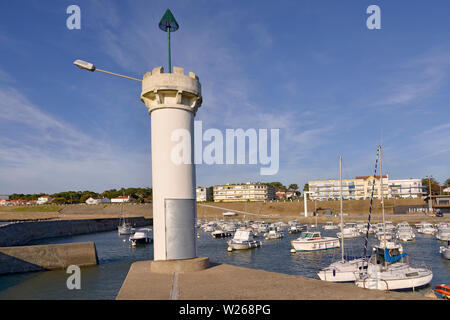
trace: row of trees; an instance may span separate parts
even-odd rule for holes
[[[53,198],[52,203],[59,204],[70,204],[83,203],[91,197],[94,198],[101,198],[105,197],[111,199],[120,196],[129,196],[133,198],[138,202],[144,202],[144,199],[152,199],[152,188],[122,188],[118,190],[114,189],[106,190],[101,193],[97,193],[89,190],[83,191],[72,191],[62,192],[51,194],[46,194],[42,193],[36,194],[13,194],[9,196],[9,199],[14,200],[37,200],[39,197],[47,195],[51,196]]]
[[[431,188],[431,194],[442,194],[444,189],[450,187],[450,178],[447,179],[441,184],[436,180],[432,177],[427,177],[422,179],[422,184],[425,186],[427,194],[429,194]]]
[[[282,191],[286,192],[287,191],[296,192],[299,197],[301,193],[298,190],[299,188],[297,184],[291,184],[288,186],[287,187],[280,182],[271,182],[269,183],[265,183],[266,185],[274,187],[276,191]]]

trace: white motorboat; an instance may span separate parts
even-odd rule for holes
[[[344,239],[356,238],[360,236],[360,234],[357,228],[355,223],[348,223],[342,228],[342,232],[338,232],[337,235],[338,238],[342,238],[343,235]]]
[[[444,258],[449,259],[450,259],[450,241],[448,241],[447,246],[440,246],[440,253]]]
[[[363,221],[359,221],[357,222],[356,223],[356,228],[360,234],[366,234],[367,228],[367,223],[361,222]]]
[[[324,230],[334,230],[339,228],[339,226],[338,225],[334,225],[332,221],[327,221],[323,227]]]
[[[216,229],[217,225],[216,223],[211,221],[212,222],[208,222],[206,225],[205,224],[203,228],[204,232],[212,232]]]
[[[408,226],[407,227],[403,226],[402,227],[398,227],[396,232],[395,234],[395,238],[398,240],[405,241],[403,242],[413,241],[415,240],[415,236],[414,232],[412,228]]]
[[[369,261],[366,273],[360,273],[355,283],[359,287],[370,289],[385,290],[407,290],[419,288],[425,286],[432,280],[433,274],[431,270],[426,268],[419,268],[413,267],[402,261],[406,254],[402,252],[401,246],[392,242],[387,242],[385,247],[382,242],[374,248],[374,254]]]
[[[258,233],[262,233],[263,234],[268,232],[269,230],[269,225],[266,223],[261,223],[260,225],[259,223],[258,232]]]
[[[450,226],[446,226],[448,227],[443,227],[439,228],[436,234],[436,239],[440,240],[441,241],[449,241],[450,239]]]
[[[409,223],[405,221],[398,223],[396,227],[398,229],[404,227],[410,227]]]
[[[436,231],[436,230],[432,224],[428,222],[421,222],[419,229],[418,227],[418,232],[422,234],[431,235],[433,235]]]
[[[214,231],[211,234],[213,238],[220,238],[231,237],[232,235],[232,233],[230,232],[219,229]]]
[[[293,250],[298,251],[314,251],[332,249],[340,247],[340,242],[338,238],[330,237],[322,237],[320,232],[316,231],[312,232],[308,231],[302,233],[300,237],[295,240],[290,241],[292,246],[293,246]]]
[[[236,250],[240,250],[260,247],[262,244],[261,242],[253,239],[253,234],[251,231],[247,230],[237,230],[234,235],[233,239],[229,240],[228,243],[228,251]]]
[[[391,231],[385,231],[387,232],[382,231],[378,231],[376,234],[377,239],[380,241],[387,240],[385,241],[390,241],[394,239],[395,238],[395,234]]]
[[[152,243],[153,239],[151,238],[150,233],[151,229],[149,228],[139,228],[141,229],[137,229],[135,233],[131,236],[130,236],[129,240],[131,241],[133,246],[135,246],[138,244],[145,244]]]
[[[269,232],[264,235],[265,239],[268,240],[279,239],[283,238],[284,235],[283,232],[281,232],[275,229],[271,229],[273,230],[269,230]]]
[[[223,230],[229,232],[235,232],[238,228],[237,224],[233,223],[225,223],[223,226]]]

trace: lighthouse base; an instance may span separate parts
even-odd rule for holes
[[[159,260],[151,262],[150,271],[156,273],[160,273],[171,274],[175,272],[179,273],[184,272],[189,272],[200,271],[206,269],[210,266],[209,259],[208,257],[201,257],[197,258],[188,259],[168,260]]]

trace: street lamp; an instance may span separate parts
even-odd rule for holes
[[[96,68],[94,64],[81,60],[75,60],[74,63],[74,65],[81,69],[90,71],[91,72],[98,71],[109,74],[137,81],[142,82],[142,80],[127,76],[114,73],[104,70]]]

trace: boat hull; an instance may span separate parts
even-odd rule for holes
[[[359,287],[369,289],[374,289],[387,291],[396,290],[410,290],[420,288],[427,285],[432,279],[432,274],[430,275],[421,277],[414,279],[387,280],[378,279],[374,278],[369,278],[364,281],[358,280],[354,283]]]
[[[364,263],[367,267],[367,262],[363,262],[363,259],[359,258],[359,259],[341,262],[341,261],[333,263],[330,266],[319,271],[317,275],[322,281],[335,282],[353,282],[357,280],[357,275],[358,275],[363,264]]]
[[[318,251],[339,248],[340,246],[340,241],[337,239],[320,239],[322,240],[306,241],[301,241],[295,240],[291,241],[292,246],[295,250],[296,251]]]
[[[233,242],[230,241],[228,244],[231,249],[234,250],[244,250],[249,249],[256,248],[261,246],[261,243],[258,241],[251,241],[243,243],[239,243]]]
[[[153,240],[150,238],[140,238],[138,239],[133,239],[131,240],[133,245],[137,245],[142,244],[140,245],[152,243]]]
[[[121,235],[128,235],[133,234],[134,231],[133,228],[123,227],[119,226],[121,227],[118,227],[118,234]]]
[[[441,248],[440,246],[440,252],[442,256],[443,257],[447,259],[450,259],[450,249],[442,246]]]
[[[213,232],[212,237],[215,238],[223,238],[230,237],[233,235],[229,232],[222,232],[224,233],[220,233],[214,234]]]
[[[433,274],[430,270],[412,268],[406,267],[409,272],[404,272],[406,276],[402,276],[401,278],[398,278],[398,273],[394,271],[393,273],[385,272],[375,272],[370,275],[364,279],[359,279],[354,282],[359,287],[368,289],[383,290],[411,290],[422,287],[428,284],[432,280]],[[400,266],[401,269],[405,267]],[[415,273],[418,275],[411,275]]]

